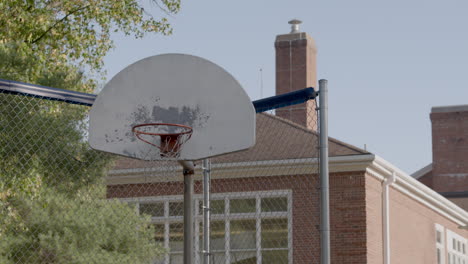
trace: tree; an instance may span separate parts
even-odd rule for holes
[[[105,191],[102,181],[112,160],[109,155],[90,149],[86,140],[86,116],[88,107],[74,105],[30,97],[0,93],[0,263],[77,263],[148,263],[163,252],[162,247],[154,243],[154,230],[150,225],[150,218],[143,216],[139,216],[135,210],[121,202],[105,200]],[[43,71],[44,75],[37,79],[38,84],[57,87],[66,87],[78,90],[85,90],[89,88],[83,81],[83,74],[79,72],[75,66],[68,66],[57,72]],[[20,60],[12,59],[9,54],[0,52],[0,63],[7,61],[16,68],[26,67],[31,62],[25,58]],[[0,78],[9,78],[0,71]]]
[[[30,97],[16,95],[0,94],[0,263],[77,263],[146,263],[163,253],[162,246],[154,243],[154,230],[151,226],[149,217],[138,215],[135,209],[119,201],[110,201],[105,199],[105,188],[102,181],[112,160],[112,156],[90,149],[86,140],[87,123],[86,118],[88,107]],[[44,70],[42,76],[36,79],[38,84],[56,87],[66,87],[84,92],[92,86],[86,84],[82,73],[74,66],[62,67],[62,71],[50,72]],[[28,66],[31,61],[26,58],[19,59],[16,55],[12,56],[0,50],[0,67],[6,62],[17,69]],[[11,78],[1,72],[0,78]]]
[[[96,199],[93,194],[82,192],[78,193],[73,199],[63,194],[57,194],[50,190],[44,189],[37,199],[31,199],[27,196],[21,195],[8,199],[8,202],[14,210],[9,212],[1,211],[0,218],[0,262],[4,264],[14,263],[43,264],[53,263],[68,264],[128,264],[146,264],[165,253],[161,246],[156,244],[154,238],[154,228],[149,224],[149,216],[145,217],[138,216],[135,208],[118,201],[108,201]],[[11,217],[4,217],[9,213]]]
[[[111,160],[109,156],[90,149],[86,141],[86,107],[28,97],[0,94],[0,263],[144,263],[162,250],[152,242],[153,231],[149,226],[149,218],[137,216],[134,210],[117,201],[106,201],[104,192],[97,191]],[[99,81],[94,80],[96,74],[101,74],[103,57],[113,45],[109,34],[114,30],[139,38],[150,32],[170,34],[172,30],[166,17],[155,19],[137,0],[2,0],[0,7],[0,78],[90,93],[94,91]],[[165,16],[178,12],[181,0],[153,0]]]
[[[156,20],[138,0],[70,0],[66,1],[52,0],[5,0],[0,2],[0,59],[0,78],[26,82],[88,93],[94,92],[98,82],[92,78],[94,73],[101,73],[103,57],[113,45],[109,35],[113,31],[119,31],[138,38],[152,32],[170,34],[172,30],[165,16],[177,13],[180,7],[180,0],[151,0],[148,4],[153,4],[160,8],[164,16]],[[87,111],[84,107],[74,106],[41,100],[28,100],[20,97],[2,96],[0,109],[3,114],[0,129],[0,171],[3,179],[0,183],[9,190],[23,190],[31,192],[45,182],[49,186],[65,186],[67,191],[91,184],[102,178],[108,157],[89,149],[84,141],[86,128],[85,119]],[[85,69],[88,74],[82,74]]]
[[[44,69],[54,72],[71,64],[77,65],[91,71],[100,72],[103,64],[103,57],[114,46],[109,34],[114,31],[118,31],[140,38],[147,33],[155,33],[170,34],[172,30],[166,17],[178,12],[180,7],[180,0],[151,0],[148,4],[157,6],[164,16],[158,19],[153,16],[138,0],[66,0],[2,0],[0,4],[0,29],[0,44],[21,57],[32,58],[32,62],[21,80],[27,82],[31,82],[42,75]],[[10,73],[16,69],[2,68],[3,73]]]
[[[0,136],[0,190],[11,193],[16,192],[26,192],[32,195],[43,185],[61,190],[67,193],[73,193],[80,188],[100,183],[105,174],[105,170],[110,164],[111,156],[90,149],[86,140],[86,118],[88,107],[74,105],[24,96],[1,94],[0,99],[0,111],[1,115]],[[74,90],[86,92],[92,89],[92,84],[89,84],[75,66],[64,66],[60,71],[51,72],[43,69],[41,77],[35,78],[35,83],[42,85],[62,88],[66,87]],[[27,69],[32,62],[27,58],[22,58],[16,54],[11,55],[5,50],[0,48],[0,69],[6,68],[5,64],[16,71],[9,75],[0,70],[0,78],[16,80],[22,68]]]

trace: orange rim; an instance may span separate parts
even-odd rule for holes
[[[192,135],[193,130],[191,127],[184,125],[179,124],[163,123],[144,123],[146,124],[142,124],[136,125],[132,127],[132,131],[138,139],[146,143],[161,149],[161,147],[141,137],[141,135],[160,136],[167,136],[171,137],[173,136],[178,138],[180,136],[184,135],[188,135],[188,137],[182,142],[177,143],[181,145],[191,138],[191,133]],[[147,127],[149,126],[161,126],[178,127],[186,129],[185,131],[178,133],[159,133],[149,132],[138,130],[138,128],[143,127]]]
[[[188,126],[179,124],[163,123],[147,123],[145,124],[140,124],[132,127],[132,132],[136,134],[140,134],[156,136],[167,135],[167,136],[176,135],[183,135],[188,134],[193,132],[192,128]],[[179,127],[187,129],[186,131],[178,133],[159,133],[147,132],[139,130],[137,130],[137,128],[142,127],[146,127],[149,126],[168,126]]]

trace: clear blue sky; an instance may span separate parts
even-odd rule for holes
[[[362,148],[366,144],[368,149],[409,173],[429,164],[432,160],[431,141],[430,110],[432,106],[468,104],[468,0],[405,0],[377,1],[373,0],[333,1],[302,0],[280,1],[263,0],[245,1],[200,0],[196,1],[182,1],[182,11],[170,19],[174,29],[174,35],[167,37],[152,34],[138,41],[121,35],[114,35],[116,48],[104,59],[109,78],[131,63],[149,56],[164,53],[186,53],[204,57],[223,67],[239,80],[253,101],[260,98],[260,68],[263,69],[264,97],[274,95],[275,83],[274,70],[274,40],[276,35],[288,33],[290,28],[287,22],[293,18],[302,19],[301,31],[308,32],[316,41],[318,48],[318,78],[329,79],[329,132],[331,136]],[[157,16],[159,12],[156,7],[152,12]]]

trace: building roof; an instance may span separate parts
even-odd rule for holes
[[[212,158],[212,163],[251,162],[255,161],[278,160],[313,158],[317,158],[319,149],[319,140],[318,133],[310,130],[289,120],[270,114],[263,113],[257,114],[256,127],[256,142],[255,146],[247,150]],[[333,138],[329,138],[329,157],[341,156],[369,154],[369,152],[340,141]],[[127,158],[121,158],[115,164],[114,169],[119,169],[142,168],[156,165],[154,161],[150,162],[143,161]]]
[[[432,171],[433,167],[432,163],[431,163],[426,166],[420,169],[412,174],[411,175],[412,177],[416,179],[420,179],[422,177],[426,175],[430,172]]]
[[[318,134],[292,122],[269,114],[257,114],[257,144],[249,150],[213,158],[213,167],[216,167],[218,178],[226,177],[233,177],[231,167],[225,164],[230,163],[235,168],[242,168],[242,175],[234,171],[235,177],[248,177],[252,175],[259,175],[254,168],[263,167],[272,167],[271,175],[280,175],[294,171],[310,171],[317,163],[317,159],[318,147]],[[468,213],[464,210],[420,182],[383,159],[371,153],[335,139],[329,137],[330,172],[355,171],[367,171],[371,176],[383,181],[390,177],[394,177],[395,181],[392,186],[458,224],[464,226],[468,225]],[[126,158],[122,158],[117,161],[108,178],[108,184],[146,183],[164,181],[168,179],[168,173],[161,170],[162,178],[156,177],[152,173],[158,173],[158,170],[145,172],[149,168],[155,168],[158,164],[169,165],[168,163],[143,161]],[[173,167],[166,168],[176,174],[180,173],[180,166],[172,162]],[[200,167],[196,172],[200,177]],[[286,166],[286,171],[280,169]]]

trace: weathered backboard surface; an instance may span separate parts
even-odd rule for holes
[[[163,54],[141,60],[129,66],[120,72],[109,81],[97,97],[91,109],[90,116],[89,143],[92,148],[103,151],[139,159],[148,160],[169,159],[161,156],[159,149],[137,139],[131,129],[136,125],[146,123],[174,123],[193,127],[193,133],[190,139],[181,147],[179,156],[172,159],[185,160],[197,160],[218,155],[247,149],[255,144],[255,111],[250,99],[236,80],[222,68],[211,62],[196,56],[180,54]]]

